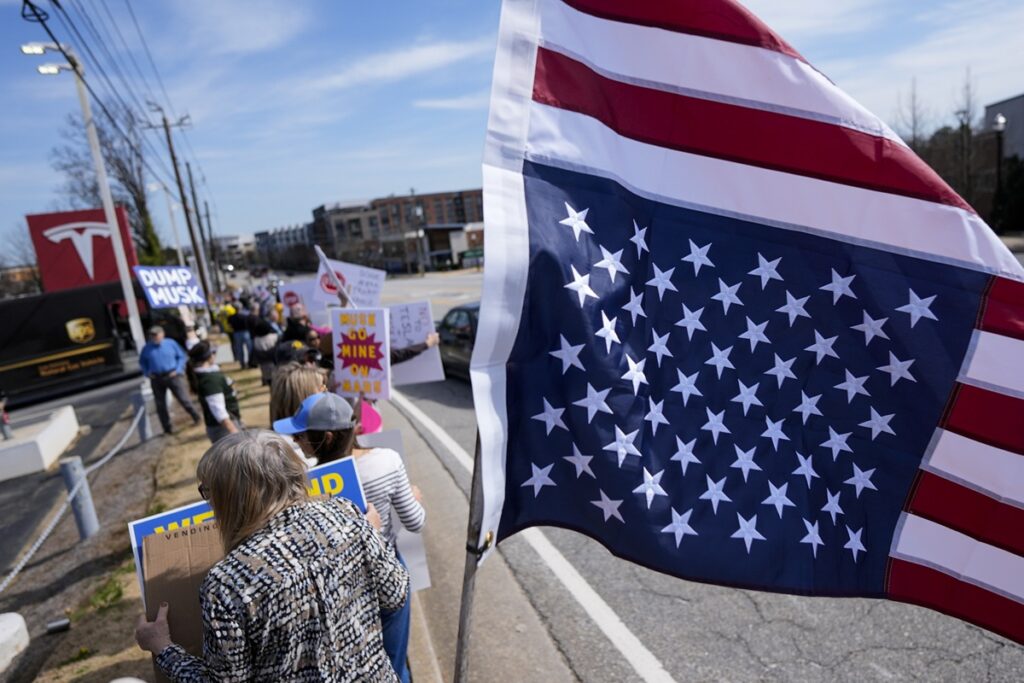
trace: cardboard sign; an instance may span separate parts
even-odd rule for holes
[[[209,570],[225,555],[217,524],[213,522],[148,536],[143,539],[143,553],[144,574],[148,578],[143,588],[143,598],[148,620],[154,620],[161,602],[167,602],[170,607],[168,614],[168,625],[172,640],[194,656],[202,656],[202,616],[199,598],[201,585]],[[156,681],[168,681],[156,666],[153,662]]]
[[[431,581],[422,533],[414,533],[404,528],[398,519],[393,519],[393,525],[397,532],[396,545],[409,572],[411,589],[413,593],[431,587]],[[401,430],[386,430],[367,435],[360,435],[358,442],[362,448],[389,448],[397,452],[404,459],[404,448]]]
[[[150,536],[192,528],[214,519],[214,513],[205,500],[128,523],[128,528],[140,587],[145,595],[145,575],[142,548],[144,539]],[[309,494],[314,497],[324,495],[349,499],[365,512],[366,504],[361,483],[352,456],[337,461],[318,466],[309,470]]]
[[[425,342],[427,336],[436,331],[429,300],[389,306],[389,319],[391,348],[397,350]],[[392,370],[392,383],[396,386],[437,381],[443,381],[445,377],[439,348],[435,346],[410,359],[393,365]]]
[[[388,399],[390,395],[390,350],[389,317],[385,308],[330,309],[334,359],[334,375],[337,385],[336,392],[342,396],[355,397],[360,395],[368,399]]]
[[[355,307],[370,308],[379,306],[383,287],[386,276],[385,271],[375,269],[340,261],[328,260],[328,261]],[[322,264],[318,270],[313,298],[318,306],[339,305],[337,291],[331,282],[326,269]]]
[[[111,240],[112,231],[103,208],[31,215],[26,216],[31,238],[37,258],[43,291],[50,292],[118,281],[119,277]],[[138,262],[126,211],[119,205],[115,210],[128,267],[136,266]]]
[[[136,266],[132,269],[143,289],[150,308],[173,308],[181,306],[206,306],[205,295],[197,278],[190,268],[179,266]]]

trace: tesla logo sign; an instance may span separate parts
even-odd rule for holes
[[[94,280],[93,238],[100,237],[109,240],[111,236],[110,228],[106,223],[84,222],[75,222],[44,230],[43,235],[50,241],[56,243],[66,240],[70,240],[90,280]]]
[[[87,210],[26,216],[37,257],[44,290],[48,292],[116,281],[118,277],[112,242],[112,232],[102,209]],[[123,208],[117,207],[116,214],[129,268],[138,264],[128,225],[127,216]]]

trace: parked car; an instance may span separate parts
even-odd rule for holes
[[[477,331],[479,314],[479,302],[459,306],[449,310],[437,325],[437,329],[440,340],[439,347],[443,365],[446,373],[468,377],[471,359]]]

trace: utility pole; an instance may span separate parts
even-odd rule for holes
[[[204,199],[204,204],[205,222],[211,241],[213,240],[213,230],[208,201]],[[214,264],[216,269],[220,272],[221,266],[217,252],[214,249]]]
[[[204,250],[201,240],[197,239],[195,227],[192,221],[188,202],[174,148],[170,125],[164,112],[156,105],[150,105],[160,111],[162,119],[162,126],[164,131],[183,211],[188,229],[193,251],[203,288],[209,302],[212,295]],[[184,125],[184,118],[174,125]]]
[[[191,169],[190,162],[185,162],[193,203],[193,207],[201,241],[205,244],[210,251],[211,259],[214,265],[214,272],[213,276],[214,286],[219,290],[222,288],[216,251],[216,246],[213,242],[212,237],[212,232],[208,223],[204,232],[193,176]]]

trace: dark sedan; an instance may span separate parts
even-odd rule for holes
[[[468,377],[472,353],[477,331],[479,314],[479,302],[456,307],[448,311],[437,327],[438,334],[440,339],[439,347],[444,368],[447,374],[454,374]]]

